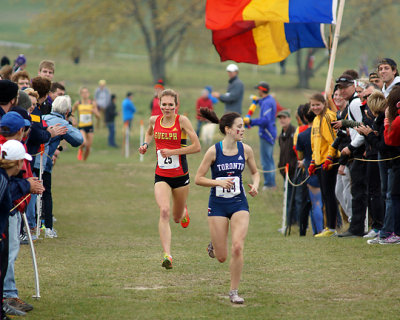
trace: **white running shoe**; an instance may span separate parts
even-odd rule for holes
[[[242,297],[238,296],[238,290],[231,290],[229,293],[230,301],[235,304],[242,304],[244,303],[244,299]]]
[[[372,239],[367,240],[367,243],[370,244],[379,244],[381,239],[378,235],[377,237],[376,237]]]
[[[374,238],[378,236],[379,234],[379,230],[373,229],[372,229],[368,232],[369,233],[363,236],[365,238]]]
[[[45,238],[57,238],[58,236],[55,230],[54,229],[46,228],[45,231]]]

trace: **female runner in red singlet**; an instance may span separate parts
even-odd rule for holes
[[[170,214],[170,199],[172,194],[173,205],[172,210],[173,219],[176,223],[181,222],[182,227],[186,228],[190,221],[186,205],[189,189],[189,175],[186,154],[196,153],[200,151],[200,143],[190,121],[186,116],[182,116],[175,114],[175,110],[178,106],[178,96],[176,92],[170,89],[161,92],[160,97],[160,107],[163,115],[155,116],[151,116],[149,120],[149,127],[146,133],[143,145],[139,148],[139,152],[143,154],[147,151],[148,145],[154,137],[157,155],[157,164],[155,174],[155,183],[154,188],[156,201],[160,209],[159,230],[160,238],[164,253],[162,264],[166,269],[172,269],[171,242],[171,231],[169,222]],[[192,144],[188,146],[186,144],[186,135],[190,138]]]

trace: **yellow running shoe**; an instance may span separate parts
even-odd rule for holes
[[[169,255],[165,253],[164,256],[162,263],[162,267],[166,268],[167,269],[172,269],[172,256]]]
[[[337,232],[335,231],[330,230],[329,228],[325,228],[322,232],[314,236],[317,238],[326,237],[331,237],[337,235]]]
[[[181,219],[180,223],[183,228],[187,228],[188,227],[190,222],[190,218],[188,212],[187,206],[185,206],[185,216]]]

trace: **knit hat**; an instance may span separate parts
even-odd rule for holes
[[[21,66],[25,64],[26,64],[26,57],[22,54],[21,54],[16,58],[15,63],[16,64],[19,66]]]
[[[18,92],[18,86],[16,83],[12,82],[9,80],[0,80],[0,102],[4,103],[8,103],[17,96]]]

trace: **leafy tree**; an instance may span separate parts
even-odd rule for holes
[[[115,46],[116,40],[122,40],[128,38],[137,39],[139,33],[144,42],[151,68],[151,73],[154,81],[161,78],[166,79],[166,65],[179,48],[188,30],[203,20],[205,9],[205,2],[193,0],[132,0],[122,1],[100,0],[46,0],[46,10],[33,20],[33,32],[42,32],[47,31],[49,48],[55,52],[80,52],[106,44]]]

